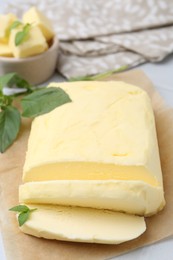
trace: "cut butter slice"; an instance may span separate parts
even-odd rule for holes
[[[88,207],[112,210],[116,211],[127,212],[131,214],[135,214],[149,216],[162,209],[164,205],[164,199],[162,189],[161,187],[154,187],[141,181],[128,181],[104,180],[100,181],[76,180],[58,180],[56,181],[30,182],[24,184],[19,187],[19,199],[20,203],[58,204],[59,205],[75,206]]]
[[[130,202],[129,207],[132,207],[135,214],[143,213],[148,215],[157,212],[165,205],[163,190],[162,178],[154,117],[150,100],[146,92],[139,88],[122,82],[92,82],[51,83],[50,86],[56,87],[60,87],[69,94],[72,101],[44,115],[37,117],[33,122],[28,144],[28,148],[24,167],[23,182],[60,181],[69,181],[73,191],[76,189],[80,197],[83,187],[86,192],[83,201],[83,206],[87,203],[88,208],[92,206],[92,202],[90,203],[86,202],[88,194],[93,190],[96,198],[100,197],[101,192],[98,191],[97,181],[105,181],[102,187],[102,198],[103,202],[101,207],[105,208],[109,205],[108,200],[114,198],[116,201],[118,196],[122,202],[123,199]],[[114,188],[108,192],[106,181],[111,181]],[[65,188],[67,196],[71,199],[69,195],[71,191],[69,188]],[[122,210],[130,212],[125,206],[126,202],[122,204]],[[115,202],[114,209],[119,211],[119,207]],[[90,183],[90,187],[86,188],[88,184],[83,184],[86,180]],[[141,207],[136,205],[136,201],[141,201]],[[121,183],[120,187],[113,181],[118,181]],[[83,181],[82,185],[78,182],[74,181]],[[64,197],[63,192],[60,197]]]
[[[31,208],[38,208],[31,213],[30,217],[21,228],[23,232],[37,237],[41,237],[49,239],[54,239],[66,241],[85,242],[93,243],[112,244],[117,244],[134,239],[141,235],[146,229],[144,218],[142,217],[104,210],[91,209],[87,208],[71,207],[54,206],[44,205],[27,205]]]

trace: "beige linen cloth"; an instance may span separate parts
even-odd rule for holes
[[[155,62],[160,61],[173,52],[173,0],[80,0],[28,0],[24,1],[20,0],[7,0],[3,12],[13,12],[19,15],[19,16],[31,6],[35,5],[49,17],[53,22],[55,30],[60,41],[60,51],[57,68],[64,76],[68,78],[72,77],[96,74],[115,69],[128,64],[129,68],[148,61]]]

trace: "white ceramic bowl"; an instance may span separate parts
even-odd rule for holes
[[[47,80],[54,72],[56,67],[58,54],[58,48],[59,46],[57,37],[54,37],[53,42],[49,49],[41,54],[35,56],[24,58],[2,57],[0,57],[0,75],[3,75],[7,73],[16,72],[30,83],[33,84],[39,84]]]

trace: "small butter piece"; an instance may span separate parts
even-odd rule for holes
[[[22,43],[17,46],[15,44],[15,38],[17,33],[23,30],[22,29],[22,28],[13,29],[11,32],[10,36],[9,45],[13,53],[14,57],[18,58],[22,58],[36,55],[41,53],[47,50],[48,49],[48,45],[46,42],[46,40],[43,35],[39,27],[35,26],[31,26],[29,33],[27,37]]]
[[[9,44],[6,44],[0,43],[0,56],[8,57],[12,57],[13,55],[12,51],[11,50],[8,45]]]
[[[35,25],[39,26],[39,27],[47,41],[51,40],[52,39],[54,35],[54,31],[53,30],[52,25],[49,19],[43,15],[43,13],[39,11],[36,7],[31,7],[23,16],[23,22],[26,23],[33,23]]]
[[[3,43],[8,43],[9,33],[9,29],[12,23],[16,20],[17,20],[17,17],[15,15],[11,14],[6,14],[8,15],[0,15],[0,42]]]
[[[92,243],[113,244],[117,244],[134,239],[141,235],[146,229],[144,218],[142,217],[104,210],[90,209],[88,208],[72,207],[52,206],[46,205],[27,205],[31,208],[38,208],[31,213],[30,217],[21,228],[23,232],[37,237],[41,237],[49,239],[54,239],[66,241],[85,242]]]

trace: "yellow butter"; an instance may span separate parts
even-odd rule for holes
[[[11,50],[8,45],[9,44],[6,44],[0,43],[0,56],[8,57],[12,57],[13,55],[12,51]]]
[[[153,214],[162,209],[164,205],[164,200],[162,187],[156,187],[145,183],[141,181],[128,181],[106,180],[71,180],[55,180],[53,181],[29,182],[19,186],[19,199],[20,203],[51,204],[86,207],[111,210],[130,213],[131,214],[143,215],[148,216]]]
[[[162,179],[153,113],[150,101],[146,93],[142,90],[136,87],[120,82],[76,82],[72,83],[53,83],[49,86],[55,86],[60,87],[68,93],[73,101],[55,109],[51,112],[36,118],[33,123],[29,140],[27,154],[24,169],[23,181],[36,181],[57,179],[80,180],[100,180],[104,179],[127,180],[141,180],[156,186],[162,185]]]
[[[47,50],[48,48],[48,46],[46,40],[43,35],[39,27],[35,26],[31,26],[31,29],[30,29],[27,37],[22,43],[17,46],[16,47],[15,40],[16,34],[21,31],[22,31],[22,27],[15,29],[12,30],[10,35],[9,44],[10,47],[13,53],[14,57],[18,58],[22,58],[36,55],[41,53]]]
[[[39,27],[47,41],[51,40],[53,38],[54,34],[53,28],[51,23],[49,19],[46,17],[45,17],[43,13],[39,11],[36,7],[31,7],[25,14],[24,12],[23,18],[23,22],[26,23],[33,23],[35,25],[39,26]]]
[[[94,243],[111,244],[117,244],[134,239],[142,234],[146,229],[144,218],[142,217],[104,210],[99,210],[86,208],[72,207],[53,206],[43,205],[27,205],[31,208],[36,208],[38,209],[32,212],[29,218],[21,228],[23,232],[37,237],[41,237],[49,239],[54,239],[67,241],[84,242]]]
[[[0,43],[4,43],[6,44],[8,43],[9,35],[10,31],[9,33],[9,29],[12,24],[16,19],[17,21],[17,17],[15,15],[11,14],[6,14],[8,15],[0,15]]]
[[[24,182],[36,182],[58,180],[59,184],[56,183],[53,189],[59,189],[52,200],[46,200],[46,197],[50,198],[54,192],[51,192],[52,184],[46,184],[46,195],[47,196],[43,196],[44,184],[38,183],[36,187],[40,190],[40,195],[33,193],[34,186],[30,186],[31,190],[27,194],[21,193],[21,200],[32,202],[51,203],[60,204],[103,208],[107,208],[115,210],[120,210],[132,213],[150,215],[162,209],[165,203],[163,191],[162,178],[156,133],[154,118],[150,100],[146,92],[137,87],[121,82],[75,82],[71,83],[53,83],[49,85],[60,87],[66,91],[73,101],[55,109],[51,112],[42,116],[37,117],[33,122],[27,151],[23,177]],[[60,180],[65,182],[62,186],[67,192],[67,199],[64,198],[63,189],[59,188],[60,184]],[[24,190],[30,185],[20,188]],[[76,195],[72,195],[76,191]],[[38,198],[40,196],[40,202]]]

